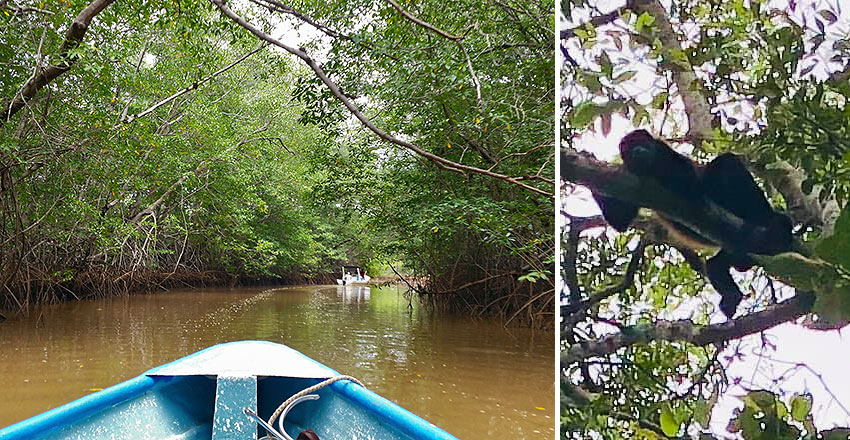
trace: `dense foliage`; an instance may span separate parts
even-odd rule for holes
[[[735,278],[750,294],[734,319],[727,323],[716,308],[719,298],[705,278],[705,255],[672,245],[651,215],[643,216],[635,227],[623,235],[604,230],[605,222],[581,201],[590,199],[579,175],[563,174],[563,251],[561,419],[562,433],[569,438],[734,438],[757,439],[847,438],[847,430],[835,428],[850,417],[830,384],[807,364],[827,361],[797,357],[780,362],[770,357],[789,344],[766,330],[785,322],[801,325],[783,333],[818,340],[804,329],[835,330],[850,321],[847,245],[850,241],[846,126],[850,125],[849,22],[841,2],[681,1],[631,0],[611,6],[589,1],[562,1],[564,28],[560,35],[563,58],[563,156],[574,164],[581,161],[588,175],[610,171],[610,166],[576,151],[581,148],[606,159],[615,156],[618,135],[643,126],[702,163],[724,151],[740,154],[776,206],[791,215],[799,242],[792,253],[758,260],[762,267]],[[795,374],[823,380],[822,387],[803,387]],[[843,409],[826,417],[826,407],[836,403]],[[591,139],[604,139],[604,149]]]
[[[323,46],[316,39],[300,46],[319,59],[329,59],[321,67],[381,130],[454,163],[512,176],[549,194],[553,176],[553,43],[552,2],[518,4],[515,8],[498,2],[468,2],[404,4],[405,9],[385,3],[340,1],[320,4],[307,2],[290,5],[305,15],[320,17],[330,44]],[[405,269],[428,280],[415,286],[436,303],[475,314],[498,313],[509,319],[519,317],[545,325],[552,321],[553,257],[551,199],[499,179],[470,172],[450,172],[418,155],[380,141],[360,125],[343,130],[338,147],[314,152],[315,173],[324,177],[315,194],[340,217],[355,214],[363,233],[353,239],[367,242],[370,254],[399,256]],[[298,96],[309,108],[304,118],[322,124],[349,117],[322,83],[314,77],[305,80]],[[280,17],[306,29],[301,19],[283,13]],[[412,14],[426,25],[413,23],[405,14]],[[358,17],[371,17],[367,23]]]
[[[497,313],[551,323],[552,280],[551,207],[553,144],[553,2],[514,5],[473,1],[395,5],[382,2],[256,2],[237,9],[253,25],[294,42],[313,55],[332,80],[383,130],[451,162],[496,173],[460,173],[379,139],[359,124],[305,64],[248,32],[205,1],[88,2],[71,0],[38,4],[3,2],[0,6],[0,101],[5,112],[0,130],[0,283],[4,308],[25,308],[28,303],[148,287],[236,279],[303,279],[333,272],[345,261],[369,265],[375,274],[389,263],[417,281],[419,290],[468,312]],[[443,38],[418,22],[463,36],[460,40]]]
[[[111,279],[143,277],[145,273],[217,269],[234,275],[269,276],[324,270],[323,264],[345,257],[335,247],[319,211],[309,209],[309,191],[313,181],[300,156],[328,141],[317,126],[297,124],[302,108],[291,103],[294,80],[299,76],[292,65],[263,50],[198,88],[129,123],[122,121],[237,59],[257,46],[252,40],[240,39],[215,21],[210,10],[202,5],[159,5],[148,3],[129,8],[117,5],[100,15],[75,53],[79,60],[71,70],[49,85],[3,126],[3,213],[2,282],[16,295],[5,300],[22,303],[64,294],[58,283],[79,296],[78,289],[113,290]],[[53,29],[62,29],[85,4],[56,5],[52,15],[35,12],[5,17],[4,47],[18,55],[4,59],[3,95],[12,98],[36,66],[59,62],[51,52],[64,37]]]

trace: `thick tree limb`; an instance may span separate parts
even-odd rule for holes
[[[809,225],[821,228],[824,236],[832,235],[834,226],[840,212],[840,207],[834,196],[822,202],[819,197],[823,187],[816,186],[809,194],[805,194],[802,189],[802,184],[806,177],[805,173],[801,170],[784,161],[779,161],[768,165],[762,164],[756,164],[754,171],[780,193],[785,201],[788,213],[796,224]]]
[[[829,236],[840,209],[834,199],[821,203],[819,199],[819,191],[813,191],[808,196],[802,192],[802,183],[806,177],[802,171],[785,162],[779,161],[766,172],[760,174],[774,186],[783,196],[789,208],[789,213],[796,223],[821,226],[824,232]],[[694,82],[699,81],[692,67],[669,63],[661,66],[671,72],[683,101],[689,126],[685,139],[699,146],[701,141],[711,136],[713,117],[707,100],[698,87],[691,87]],[[668,13],[658,0],[643,0],[633,4],[634,10],[639,13],[643,11],[650,13],[655,19],[655,26],[658,30],[660,40],[665,51],[681,50],[682,46],[678,35],[673,28]]]
[[[677,86],[678,91],[683,101],[688,122],[688,131],[685,138],[699,146],[702,140],[709,138],[712,130],[713,117],[710,111],[710,107],[704,96],[692,84],[699,81],[692,67],[684,68],[678,65],[669,64],[663,67],[670,71]],[[646,12],[652,15],[655,19],[654,27],[658,30],[658,37],[665,51],[682,51],[682,45],[678,35],[673,27],[668,13],[658,0],[635,2],[634,9],[637,13]]]
[[[698,346],[722,343],[766,330],[779,324],[793,320],[804,315],[810,311],[814,301],[813,293],[797,291],[796,296],[762,310],[725,323],[709,325],[698,325],[689,320],[670,321],[659,320],[654,323],[630,326],[620,332],[589,341],[574,344],[561,354],[561,365],[565,366],[591,357],[602,356],[614,353],[621,348],[638,344],[645,344],[655,341],[686,342]]]
[[[562,249],[563,258],[562,263],[562,269],[565,284],[569,291],[569,297],[571,302],[575,302],[580,301],[582,297],[581,290],[577,275],[576,266],[578,252],[579,236],[581,229],[577,227],[576,222],[571,218],[569,226],[568,237]],[[565,316],[562,310],[561,317]]]
[[[36,72],[22,87],[20,91],[9,101],[3,104],[0,122],[0,127],[26,105],[27,101],[31,99],[44,87],[60,75],[69,70],[79,57],[70,53],[79,46],[83,39],[93,18],[111,4],[115,0],[95,0],[82,10],[72,22],[59,49],[59,57],[61,61],[57,64],[49,66],[43,70]]]
[[[641,179],[620,167],[601,162],[587,155],[568,150],[562,150],[560,172],[563,180],[591,187],[596,193],[621,200],[627,200],[636,205],[662,212],[667,216],[687,226],[725,249],[736,250],[744,243],[748,243],[752,230],[744,227],[744,221],[710,201],[702,200],[687,200],[651,179]],[[810,253],[798,243],[791,249],[803,255]]]
[[[453,171],[463,174],[468,173],[478,174],[502,180],[530,191],[554,199],[554,193],[543,190],[523,183],[513,177],[470,166],[455,162],[429,152],[409,142],[397,138],[379,128],[359,110],[357,106],[346,94],[342,92],[337,84],[331,80],[317,62],[302,49],[289,46],[285,44],[259,29],[236,14],[226,5],[224,0],[211,0],[226,16],[262,40],[279,47],[296,56],[306,63],[337,99],[347,108],[349,112],[371,131],[384,140],[412,151],[424,157],[441,169]]]

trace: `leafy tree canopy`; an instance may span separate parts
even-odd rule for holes
[[[193,0],[131,2],[64,0],[60,2],[3,2],[0,6],[0,98],[3,114],[0,124],[0,277],[4,307],[25,309],[28,303],[174,283],[215,270],[230,277],[300,279],[334,272],[346,261],[368,265],[374,273],[398,269],[427,298],[468,313],[496,315],[551,326],[554,285],[551,206],[554,166],[552,103],[554,2],[514,4],[481,1],[405,3],[364,1],[304,2],[255,1],[237,5]]]
[[[786,372],[757,380],[740,376],[740,366],[775,362],[769,357],[784,344],[764,332],[781,323],[794,323],[823,332],[850,323],[850,267],[845,246],[850,240],[846,140],[850,91],[850,30],[842,2],[682,1],[630,0],[613,5],[578,0],[561,2],[561,39],[563,99],[561,168],[563,205],[562,264],[565,289],[561,294],[562,432],[570,438],[583,438],[590,433],[600,438],[847,438],[847,431],[832,426],[846,424],[849,413],[818,423],[818,408],[837,398],[827,382],[820,393],[809,395],[789,378],[817,359],[793,359]],[[603,229],[605,222],[591,210],[585,185],[642,202],[655,198],[655,209],[674,212],[681,201],[664,193],[642,194],[648,187],[618,167],[592,157],[613,158],[619,136],[637,127],[645,128],[703,164],[721,152],[734,152],[744,159],[776,207],[792,216],[798,241],[791,252],[757,259],[762,268],[735,278],[750,293],[735,319],[725,323],[717,310],[718,297],[705,278],[704,255],[671,244],[652,216],[642,216],[631,231],[619,235]],[[720,214],[714,218],[682,219],[699,230],[730,220]]]

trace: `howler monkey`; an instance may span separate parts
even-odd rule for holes
[[[676,152],[665,143],[654,138],[646,130],[636,130],[625,136],[618,145],[624,165],[628,171],[642,178],[651,178],[682,197],[692,201],[709,200],[742,219],[744,223],[746,241],[735,250],[723,249],[706,261],[706,272],[708,279],[721,296],[720,309],[730,320],[743,296],[730,274],[731,266],[740,271],[749,270],[755,263],[746,253],[774,255],[789,249],[792,243],[792,225],[789,217],[773,209],[747,169],[738,157],[729,153],[720,154],[704,167]],[[638,214],[638,206],[628,202],[593,193],[607,222],[618,231],[625,231]],[[718,245],[682,224],[665,217],[663,213],[657,213],[661,223],[678,242],[693,249],[718,249]]]

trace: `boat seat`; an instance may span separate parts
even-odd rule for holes
[[[233,376],[217,375],[215,405],[213,423],[212,440],[257,440],[257,423],[242,412],[245,407],[257,412],[257,376]]]

